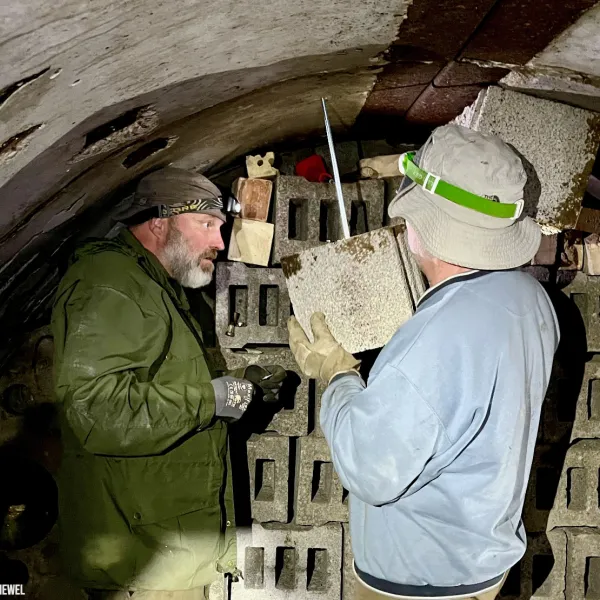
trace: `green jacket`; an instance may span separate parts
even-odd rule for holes
[[[59,475],[61,548],[65,565],[72,578],[82,587],[177,590],[206,586],[221,572],[235,571],[235,538],[225,423],[214,418],[213,374],[207,360],[199,325],[191,315],[183,289],[171,279],[154,255],[146,250],[127,229],[114,240],[92,241],[78,250],[58,290],[52,317],[55,346],[55,389],[61,409],[64,455]]]

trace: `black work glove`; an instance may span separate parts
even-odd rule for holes
[[[257,365],[252,365],[245,368],[243,378],[249,381],[254,385],[256,397],[267,403],[276,403],[279,399],[279,394],[283,383],[287,376],[286,370],[282,367],[278,365],[270,365],[262,367]]]
[[[252,383],[247,380],[229,376],[225,376],[211,380],[215,395],[215,415],[218,417],[228,421],[238,421],[244,413],[253,398],[255,389]]]

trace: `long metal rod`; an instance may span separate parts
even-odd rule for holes
[[[335,150],[327,111],[325,98],[322,98],[322,104],[324,115],[325,125],[329,148],[332,167],[340,216],[341,225],[344,238],[350,238],[350,233],[346,215],[344,200]]]

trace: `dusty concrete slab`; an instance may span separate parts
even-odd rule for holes
[[[312,334],[309,323],[312,312],[319,311],[324,312],[333,335],[351,353],[381,347],[386,344],[399,327],[413,314],[413,303],[406,272],[392,228],[382,228],[366,234],[331,244],[310,249],[281,261],[295,315],[311,340]]]
[[[600,141],[600,115],[592,112],[558,103],[517,93],[492,86],[480,94],[476,102],[457,118],[458,123],[479,131],[498,135],[506,142],[514,147],[530,164],[524,163],[529,176],[525,197],[525,213],[533,217],[547,233],[556,233],[561,230],[575,228],[585,192]]]

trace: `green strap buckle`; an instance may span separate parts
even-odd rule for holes
[[[457,204],[486,215],[498,218],[506,218],[516,220],[522,214],[524,203],[522,199],[514,203],[502,203],[470,192],[447,182],[437,176],[418,167],[414,162],[415,152],[408,152],[401,155],[399,159],[399,168],[401,173],[422,187],[424,191],[437,195]]]

